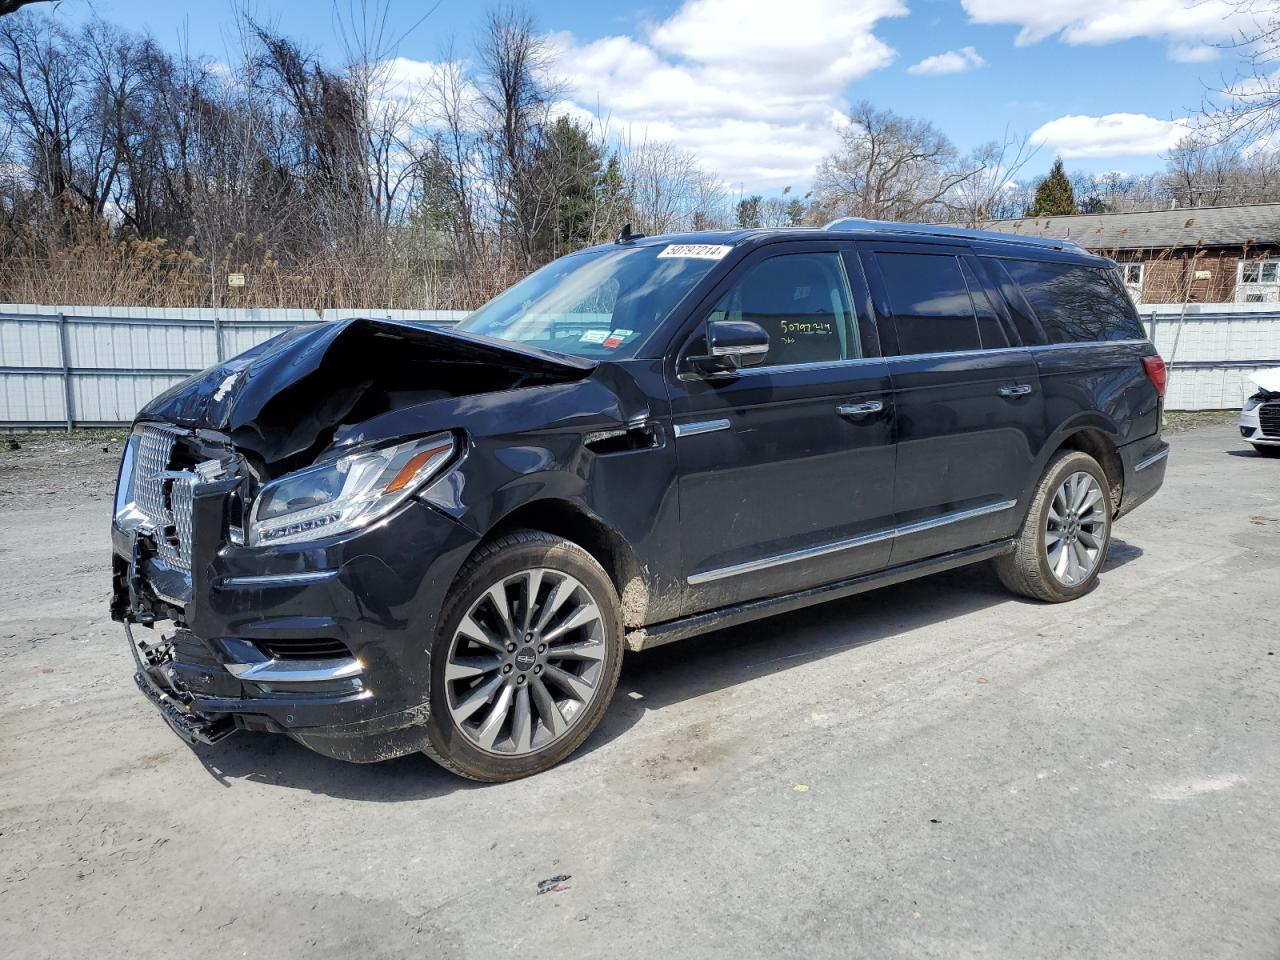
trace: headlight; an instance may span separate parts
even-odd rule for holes
[[[138,433],[131,433],[126,442],[123,453],[117,483],[114,508],[114,514],[118,523],[124,521],[128,512],[134,509],[135,462],[140,439]]]
[[[1243,412],[1248,413],[1260,406],[1263,401],[1262,397],[1258,395],[1253,395],[1245,403],[1243,407]]]
[[[292,543],[341,534],[367,525],[388,514],[449,463],[457,447],[451,434],[439,434],[419,440],[351,454],[335,461],[290,474],[264,486],[253,505],[249,528],[249,545],[258,546]]]

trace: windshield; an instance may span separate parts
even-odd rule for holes
[[[686,294],[731,249],[725,246],[672,244],[597,250],[566,256],[542,268],[479,309],[459,325],[461,330],[588,358],[628,358]]]

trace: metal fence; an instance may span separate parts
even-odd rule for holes
[[[363,311],[290,309],[124,308],[29,305],[0,305],[0,427],[113,426],[129,422],[145,402],[179,380],[295,326],[358,315]],[[1247,376],[1253,370],[1280,367],[1280,306],[1273,304],[1193,304],[1189,305],[1144,305],[1139,309],[1149,334],[1171,368],[1167,407],[1170,411],[1237,408],[1254,389]],[[382,311],[365,315],[450,325],[467,315],[460,311]]]
[[[1227,304],[1141,305],[1139,311],[1153,343],[1171,369],[1165,409],[1178,411],[1238,408],[1257,389],[1248,376],[1258,370],[1280,368],[1280,303]]]
[[[358,315],[450,325],[466,316],[466,311],[377,311],[327,310],[323,314],[307,309],[116,308],[30,305],[0,305],[0,427],[112,426],[130,422],[139,408],[154,396],[188,376],[295,326]]]

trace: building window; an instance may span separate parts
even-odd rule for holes
[[[1144,263],[1125,263],[1120,265],[1122,273],[1123,280],[1126,286],[1140,290],[1142,286],[1144,275]]]
[[[1260,260],[1256,261],[1242,262],[1240,266],[1240,283],[1276,283],[1280,272],[1280,261],[1274,260]]]

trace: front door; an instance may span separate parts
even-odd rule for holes
[[[679,468],[680,529],[689,612],[791,591],[879,568],[887,562],[891,539],[894,465],[893,408],[888,369],[879,352],[860,271],[851,287],[848,272],[861,270],[847,243],[775,243],[748,257],[707,300],[686,354],[700,352],[696,341],[708,318],[740,319],[758,322],[771,337],[765,363],[724,378],[696,379],[677,361],[669,372],[675,442]]]
[[[1029,350],[1018,345],[1017,334],[996,309],[967,246],[867,243],[861,255],[881,321],[892,380],[898,431],[898,452],[894,502],[897,530],[891,561],[894,565],[1010,536],[1020,525],[1024,505],[1019,503],[1045,439],[1045,415],[1036,362]]]

